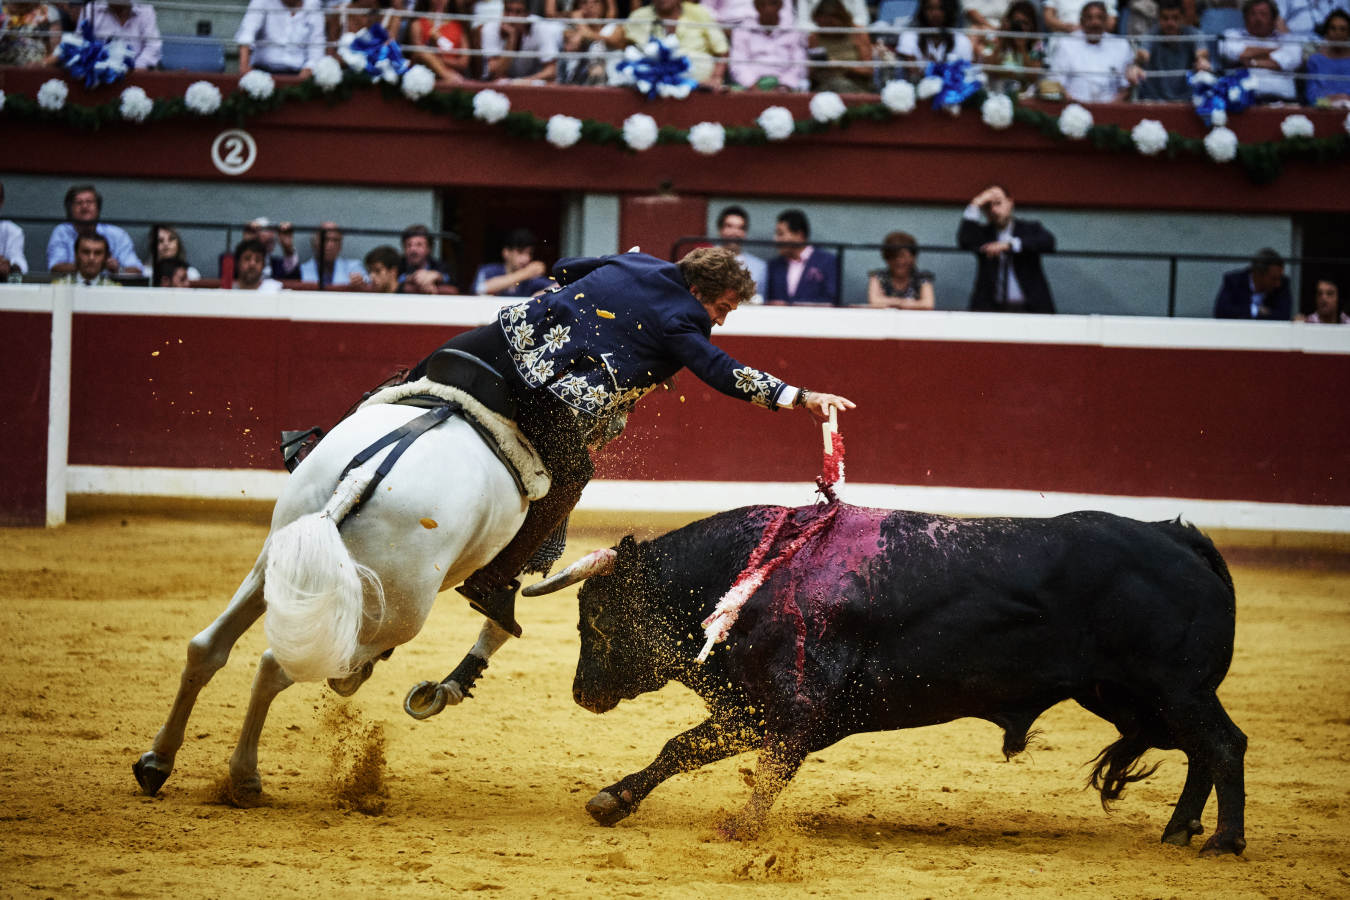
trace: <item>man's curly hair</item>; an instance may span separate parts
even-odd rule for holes
[[[720,247],[693,249],[679,261],[677,265],[687,286],[699,296],[702,302],[713,303],[729,289],[736,292],[738,302],[748,303],[757,291],[756,284],[746,268],[739,261],[731,250]]]

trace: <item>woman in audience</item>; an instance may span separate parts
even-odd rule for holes
[[[870,271],[868,283],[868,302],[869,306],[924,310],[931,310],[935,307],[934,274],[916,268],[918,251],[916,239],[906,232],[897,231],[887,234],[884,239],[881,253],[887,267]]]
[[[950,29],[960,27],[961,15],[958,0],[922,0],[910,24],[911,29],[923,29],[924,33],[908,30],[902,33],[896,52],[901,60],[911,64],[905,68],[912,78],[921,77],[928,63],[961,60],[973,62],[973,48],[968,36]]]
[[[808,38],[808,59],[814,62],[829,61],[837,65],[811,66],[809,72],[812,89],[816,91],[834,91],[840,93],[864,93],[873,91],[873,67],[859,64],[872,62],[872,48],[867,35],[864,31],[832,32],[812,31]],[[857,24],[840,0],[821,0],[814,10],[812,18],[818,29],[858,28]]]
[[[565,52],[587,55],[559,60],[558,79],[561,83],[591,85],[607,84],[609,64],[623,58],[618,52],[624,45],[626,38],[623,30],[617,23],[599,24],[592,21],[609,17],[605,8],[605,0],[577,0],[575,9],[570,15],[571,22],[564,33],[563,48]]]
[[[186,253],[180,235],[174,228],[164,225],[153,225],[150,230],[150,242],[156,249],[154,257],[159,260],[176,258],[187,259]],[[196,268],[189,265],[187,269],[189,281],[196,281],[201,279],[201,274]]]
[[[984,61],[991,91],[1019,93],[1034,86],[1044,65],[1045,55],[1044,41],[1036,34],[1038,28],[1036,8],[1030,0],[1012,0],[999,29],[1004,32],[1016,32],[1023,36],[1008,34],[998,37],[984,53]],[[1016,69],[1031,69],[1036,71],[1021,72]]]
[[[61,39],[62,33],[59,14],[51,4],[34,2],[4,3],[0,10],[0,65],[31,67],[53,64],[55,50]]]
[[[1307,58],[1305,65],[1309,77],[1305,84],[1306,100],[1308,104],[1343,107],[1350,107],[1350,81],[1323,77],[1329,75],[1350,76],[1350,46],[1345,45],[1350,39],[1350,14],[1341,9],[1335,9],[1327,16],[1318,32],[1327,41]]]
[[[411,25],[409,40],[410,46],[427,49],[409,50],[408,58],[411,62],[426,65],[435,75],[438,83],[443,86],[461,83],[467,79],[470,62],[469,56],[463,52],[469,45],[462,21],[446,18],[447,12],[453,12],[451,0],[416,0],[415,12],[430,14],[415,18]]]

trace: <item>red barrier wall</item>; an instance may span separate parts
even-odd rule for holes
[[[861,482],[1350,506],[1350,444],[1314,398],[1322,385],[1342,383],[1350,372],[1350,356],[1281,350],[1236,350],[931,340],[875,340],[729,335],[715,338],[732,355],[803,386],[846,393],[860,405],[844,422],[850,482]],[[330,424],[365,390],[402,365],[414,363],[459,327],[76,313],[70,460],[75,465],[280,468],[275,442],[280,429]],[[634,414],[627,433],[606,451],[598,467],[602,478],[650,480],[809,481],[819,469],[819,431],[802,411],[766,412],[721,395],[684,372],[671,392],[655,392]]]
[[[0,310],[0,333],[4,334],[4,351],[0,356],[0,383],[5,386],[5,401],[0,407],[0,501],[0,525],[42,525],[46,518],[46,482],[51,350],[51,314],[44,312],[21,312]]]

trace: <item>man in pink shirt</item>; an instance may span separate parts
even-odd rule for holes
[[[732,80],[744,88],[804,91],[808,86],[806,64],[806,38],[803,32],[782,25],[783,0],[755,0],[754,5],[759,19],[742,21],[732,30],[729,68]]]

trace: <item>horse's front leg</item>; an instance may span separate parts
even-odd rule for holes
[[[230,760],[230,802],[237,806],[255,806],[261,794],[261,781],[257,766],[257,751],[262,728],[273,700],[283,690],[294,683],[275,659],[272,650],[268,649],[262,654],[254,680],[249,704],[238,742]]]
[[[200,691],[227,661],[232,648],[239,638],[262,614],[265,608],[263,593],[263,575],[266,553],[266,548],[235,593],[225,611],[210,625],[189,641],[186,665],[181,676],[179,688],[167,720],[155,737],[151,750],[142,755],[133,766],[133,772],[144,794],[154,796],[172,772],[176,753],[182,744],[187,723]]]
[[[410,691],[405,699],[404,707],[406,712],[415,719],[426,719],[439,713],[448,705],[456,705],[472,695],[471,690],[482,673],[487,668],[489,659],[512,635],[489,619],[485,619],[477,641],[463,659],[448,676],[440,682],[422,681]]]

